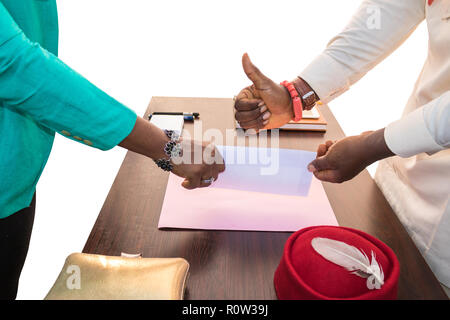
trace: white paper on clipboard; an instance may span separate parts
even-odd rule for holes
[[[320,117],[320,116],[316,108],[312,108],[311,110],[303,110],[302,117],[304,119],[319,119]]]
[[[181,134],[183,129],[184,123],[184,116],[182,115],[152,115],[150,122],[161,129],[172,130],[177,132]]]

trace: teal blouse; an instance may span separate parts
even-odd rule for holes
[[[102,150],[107,150],[119,144],[133,129],[136,119],[135,113],[100,90],[57,58],[58,42],[58,25],[56,0],[0,0],[0,218],[4,218],[30,205],[38,181],[50,154],[55,134],[57,132],[71,139]]]

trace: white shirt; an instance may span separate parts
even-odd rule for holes
[[[317,57],[300,75],[317,93],[323,102],[327,103],[341,94],[401,45],[422,21],[426,18],[429,35],[429,54],[401,119],[388,125],[385,130],[385,139],[388,146],[397,156],[389,158],[380,162],[375,179],[385,196],[439,280],[446,286],[450,286],[450,108],[450,0],[435,0],[430,7],[427,0],[365,0],[345,29],[331,40],[324,52]],[[380,21],[373,20],[379,12]]]

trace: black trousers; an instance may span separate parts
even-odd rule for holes
[[[31,205],[8,217],[0,220],[0,300],[15,300],[17,293],[19,279],[25,260],[28,250],[34,220],[36,195],[34,195]]]

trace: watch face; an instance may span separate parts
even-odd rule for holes
[[[315,93],[312,91],[311,91],[307,93],[302,97],[304,101],[304,103],[308,106],[314,104],[316,100]]]

